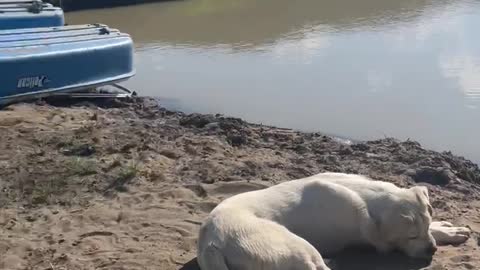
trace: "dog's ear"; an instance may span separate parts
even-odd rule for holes
[[[371,245],[375,247],[378,252],[383,253],[387,253],[392,251],[393,247],[390,243],[391,231],[393,227],[392,227],[390,223],[391,219],[390,216],[394,211],[388,213],[384,213],[381,215],[370,215],[368,221],[361,226],[363,233],[369,241]]]
[[[367,207],[360,212],[362,213],[359,226],[362,234],[365,239],[380,252],[388,252],[388,248],[386,244],[385,240],[383,236],[382,226],[383,221],[380,215],[375,215],[379,213],[377,213],[368,211]]]
[[[427,187],[423,186],[415,186],[411,188],[410,189],[418,196],[425,196],[426,199],[429,200],[429,192]]]
[[[416,196],[417,200],[425,204],[426,204],[428,211],[431,217],[433,214],[433,209],[430,203],[429,196],[429,192],[427,187],[423,186],[416,186],[409,189],[412,190]]]
[[[377,252],[383,253],[387,253],[392,251],[393,247],[389,244],[389,238],[388,240],[389,233],[389,229],[387,225],[381,220],[375,220],[373,223],[367,239],[369,239],[370,243],[371,244],[376,248]]]
[[[430,203],[427,204],[428,210],[428,211],[431,217],[433,216],[433,208]]]

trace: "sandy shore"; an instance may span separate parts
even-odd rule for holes
[[[214,115],[188,115],[163,109],[150,99],[140,99],[127,103],[114,103],[103,106],[86,103],[62,107],[44,104],[18,104],[0,111],[0,269],[162,269],[197,269],[194,261],[197,230],[204,217],[223,199],[237,193],[263,188],[276,183],[325,171],[359,173],[407,187],[420,181],[430,189],[436,218],[471,227],[475,232],[480,232],[480,170],[474,163],[452,154],[426,150],[414,141],[402,142],[390,139],[351,144],[317,133],[302,133],[291,130],[251,124],[238,119]],[[441,247],[430,266],[398,255],[380,256],[370,253],[347,252],[330,260],[331,268],[344,270],[375,269],[395,270],[418,269],[480,269],[479,237],[476,233],[465,245]]]

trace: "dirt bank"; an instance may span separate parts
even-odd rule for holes
[[[136,99],[127,103],[93,104],[87,103],[65,106],[22,104],[12,106],[0,111],[0,251],[0,269],[194,269],[196,231],[203,218],[221,200],[236,193],[263,188],[272,184],[325,171],[360,173],[404,186],[420,183],[429,187],[435,209],[435,216],[480,231],[480,170],[476,164],[450,153],[442,153],[426,150],[414,141],[400,142],[390,138],[362,143],[351,144],[317,133],[308,133],[247,123],[239,119],[215,115],[188,115],[163,109],[152,99]],[[475,235],[466,244],[458,247],[442,247],[428,269],[480,269],[479,239]],[[347,253],[331,261],[333,269],[419,269],[426,266],[398,256],[379,257],[371,254],[362,256]]]

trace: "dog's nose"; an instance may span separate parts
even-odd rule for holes
[[[429,246],[426,250],[426,253],[429,255],[433,256],[436,252],[437,251],[437,247],[434,245]]]

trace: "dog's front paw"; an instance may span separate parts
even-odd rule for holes
[[[436,221],[431,223],[430,227],[453,227],[453,224],[449,222],[445,221]]]
[[[471,232],[470,228],[464,227],[459,227],[439,226],[433,226],[429,228],[431,232],[438,245],[457,245],[461,244],[465,242],[470,238]]]

